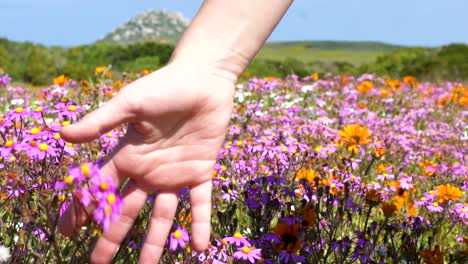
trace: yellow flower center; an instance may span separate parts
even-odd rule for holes
[[[39,149],[42,151],[47,151],[49,147],[47,144],[43,143],[42,142],[39,146]]]
[[[111,193],[111,194],[108,195],[107,200],[109,204],[114,204],[116,200],[116,196],[115,195]]]
[[[173,235],[174,238],[178,239],[182,237],[182,232],[178,230],[176,230]]]
[[[70,106],[69,105],[67,109],[69,109],[67,110],[74,112],[72,111],[76,111],[76,109],[77,109],[75,105],[71,105]]]
[[[237,231],[234,235],[235,238],[239,239],[243,238],[243,235],[238,232]]]
[[[107,135],[108,139],[109,138],[113,137],[113,133],[112,132],[108,132]]]
[[[16,159],[16,157],[15,156],[11,156],[10,159],[10,161],[15,161]]]
[[[434,207],[438,207],[439,205],[439,203],[438,202],[434,202],[433,205]]]
[[[426,197],[422,197],[421,200],[422,201],[426,201]]]
[[[107,183],[106,182],[102,182],[100,185],[101,192],[102,191],[106,191],[108,188],[109,187]]]
[[[251,250],[249,247],[244,246],[242,249],[242,251],[244,254],[248,254]]]
[[[467,209],[466,211],[466,208],[462,208],[461,211],[464,213],[466,213]]]
[[[61,138],[60,133],[55,133],[53,137],[56,141],[57,140]]]
[[[63,127],[69,126],[71,124],[67,121],[63,121],[62,124]]]
[[[74,145],[71,143],[67,142],[65,145],[68,147],[72,147]]]
[[[6,140],[5,146],[9,148],[9,147],[13,146],[14,142],[13,140],[8,140],[7,142]]]
[[[90,175],[90,168],[88,164],[81,164],[80,167],[81,172],[85,177],[89,177]]]
[[[35,127],[31,129],[30,132],[32,135],[35,135],[39,133],[40,131],[40,129],[36,127]]]
[[[42,112],[43,111],[43,107],[39,106],[35,108],[34,111],[37,112]]]
[[[25,110],[21,107],[17,107],[16,109],[15,107],[15,112],[17,113],[21,113]]]
[[[334,183],[333,183],[329,186],[332,188],[336,188],[336,184]]]
[[[64,182],[70,185],[73,183],[74,178],[72,176],[68,175],[66,176],[64,176]]]

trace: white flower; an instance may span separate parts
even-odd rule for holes
[[[24,99],[12,99],[11,102],[12,105],[14,105],[18,106],[23,105],[24,101]]]
[[[11,257],[10,253],[9,248],[6,247],[2,245],[0,245],[0,262],[5,262]]]

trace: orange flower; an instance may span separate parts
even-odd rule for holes
[[[442,97],[441,97],[437,99],[437,104],[441,106],[447,105],[450,101],[450,97],[446,96]]]
[[[417,83],[416,78],[412,76],[405,76],[403,80],[406,85],[407,83],[407,85],[412,87],[416,85]]]
[[[315,224],[317,219],[317,215],[314,209],[314,204],[311,203],[307,205],[305,209],[301,210],[303,222],[303,225],[309,227],[313,227]]]
[[[378,146],[375,148],[374,155],[378,158],[382,157],[385,153],[385,148],[382,146]]]
[[[298,181],[302,179],[306,179],[307,181],[313,185],[315,185],[315,180],[316,178],[320,179],[320,175],[315,171],[311,169],[303,168],[301,168],[296,174],[295,180]]]
[[[149,70],[145,69],[141,71],[140,74],[144,76],[145,75],[147,75],[151,72]]]
[[[319,74],[315,72],[315,73],[312,74],[311,77],[314,81],[317,81],[319,78]]]
[[[398,210],[396,205],[392,203],[388,203],[384,202],[383,204],[382,202],[381,208],[385,217],[390,217]]]
[[[302,242],[299,238],[297,234],[298,229],[298,225],[296,224],[292,225],[292,226],[285,223],[279,223],[273,228],[273,232],[279,236],[280,236],[280,241],[279,250],[282,251],[286,251],[288,252],[295,253],[302,248]]]
[[[368,93],[373,87],[373,83],[369,81],[364,81],[358,85],[357,88],[358,91],[364,93]]]
[[[424,263],[431,264],[443,264],[444,262],[444,255],[441,251],[439,246],[436,246],[434,250],[435,251],[425,250],[421,250],[419,251],[419,255],[421,256],[424,261]]]
[[[393,91],[396,91],[400,89],[401,87],[401,82],[398,80],[386,80],[385,83],[385,85],[389,86]]]
[[[63,74],[53,79],[53,83],[56,85],[62,86],[65,85],[66,81],[67,83],[69,79],[64,75]]]
[[[460,98],[459,103],[461,106],[468,106],[468,96],[464,96]]]
[[[391,92],[389,90],[385,89],[381,89],[380,92],[382,97],[385,97],[391,94]]]
[[[99,66],[101,67],[97,67],[95,70],[95,73],[96,75],[101,74],[106,71],[107,67],[105,66]]]
[[[361,127],[360,124],[351,124],[353,125],[348,125],[342,129],[344,130],[339,133],[341,140],[341,142],[346,144],[348,148],[349,151],[352,151],[356,153],[358,150],[359,145],[364,145],[369,143],[372,141],[369,137],[371,136],[371,134],[365,126]]]
[[[375,190],[373,189],[372,189],[366,193],[365,198],[368,203],[372,205],[375,205],[380,203],[382,199],[381,194]]]
[[[446,201],[454,200],[458,200],[463,194],[461,190],[457,187],[449,184],[445,184],[447,185],[440,185],[436,186],[437,191],[435,195],[439,198],[441,202]]]

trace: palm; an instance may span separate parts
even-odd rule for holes
[[[89,141],[119,124],[125,122],[130,122],[127,133],[102,169],[103,174],[114,175],[118,184],[127,177],[133,180],[125,189],[124,196],[125,202],[119,220],[111,225],[108,231],[98,242],[91,258],[96,262],[109,262],[146,201],[148,192],[159,191],[155,200],[147,238],[140,257],[141,262],[153,262],[159,259],[167,236],[170,230],[177,206],[178,191],[184,187],[189,187],[192,209],[192,246],[196,249],[203,250],[208,244],[210,230],[211,190],[211,176],[220,146],[223,142],[230,116],[233,96],[233,83],[223,78],[210,74],[205,71],[188,73],[178,66],[168,66],[131,84],[103,108],[89,115],[75,127],[62,131],[64,138],[74,142]],[[84,222],[84,216],[75,216],[72,209],[65,216],[66,220],[71,221],[79,226]],[[74,230],[64,226],[61,230],[69,236]]]

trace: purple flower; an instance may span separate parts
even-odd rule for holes
[[[233,255],[234,259],[239,260],[249,260],[250,263],[255,263],[256,261],[256,259],[261,259],[261,249],[257,249],[253,247],[243,246],[245,247],[239,248],[238,248],[236,252]]]
[[[429,204],[427,205],[427,209],[431,212],[441,212],[443,211],[443,207],[437,202],[433,202],[435,203]]]
[[[0,86],[2,86],[6,87],[10,84],[9,83],[11,80],[10,76],[5,74],[6,75],[0,76]]]
[[[176,251],[178,247],[185,248],[186,246],[186,242],[190,241],[189,240],[189,236],[187,232],[184,228],[180,227],[178,227],[170,236],[170,248],[172,251]]]
[[[290,263],[288,262],[297,263],[306,261],[304,256],[299,256],[295,253],[286,251],[282,251],[279,255],[279,260],[280,260],[284,263]]]

